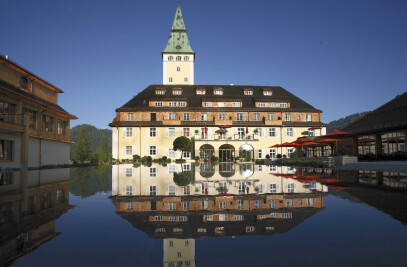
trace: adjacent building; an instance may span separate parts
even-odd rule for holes
[[[184,152],[183,158],[190,159],[198,156],[202,159],[208,159],[214,156],[219,157],[221,162],[231,162],[237,157],[247,161],[265,158],[267,154],[274,158],[279,154],[289,154],[294,150],[285,148],[278,150],[269,146],[293,141],[302,136],[317,136],[325,134],[325,127],[321,120],[321,110],[317,109],[279,86],[227,85],[194,85],[194,68],[195,54],[190,45],[180,7],[178,4],[169,40],[165,49],[162,53],[163,65],[163,84],[149,86],[125,104],[116,110],[116,116],[110,125],[113,132],[112,156],[117,160],[131,159],[134,154],[156,158],[167,157],[173,159],[181,156],[172,149],[175,138],[183,136],[192,139],[194,148],[192,153]]]
[[[382,106],[371,112],[359,120],[353,123],[344,129],[344,131],[350,132],[355,135],[355,142],[357,142],[358,153],[362,158],[365,156],[372,158],[372,157],[380,159],[406,159],[407,114],[407,91]]]
[[[0,167],[6,167],[26,169],[28,167],[37,167],[47,165],[54,165],[69,164],[70,160],[70,143],[69,132],[71,119],[77,119],[77,117],[71,114],[58,105],[58,94],[63,93],[62,90],[5,57],[0,55]]]

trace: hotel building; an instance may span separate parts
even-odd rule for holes
[[[244,160],[262,159],[269,155],[274,158],[279,154],[290,154],[293,150],[288,148],[274,149],[269,147],[273,145],[292,141],[302,136],[317,136],[325,134],[326,129],[321,120],[322,112],[279,86],[225,85],[194,85],[194,70],[195,54],[190,45],[180,7],[178,5],[167,46],[162,53],[163,67],[163,84],[149,86],[125,104],[116,110],[116,116],[110,124],[113,134],[112,154],[115,159],[131,159],[134,154],[156,158],[167,157],[173,159],[181,157],[172,149],[175,138],[182,136],[190,138],[193,143],[193,153],[184,153],[183,158],[190,159],[197,156],[203,159],[213,156],[219,157],[221,162],[231,162],[238,156]]]
[[[78,118],[69,113],[58,105],[58,94],[63,93],[63,91],[55,86],[13,62],[6,57],[0,56],[0,167],[20,168],[22,171],[28,167],[38,167],[46,165],[54,165],[69,164],[70,160],[70,147],[71,143],[69,138],[70,120]]]

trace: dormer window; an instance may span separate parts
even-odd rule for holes
[[[206,93],[206,89],[196,89],[196,94],[199,95],[205,95]]]
[[[258,103],[258,107],[263,108],[265,108],[266,107],[266,103]]]
[[[164,95],[166,91],[167,90],[163,89],[159,88],[161,89],[156,89],[155,92],[156,95]]]
[[[173,95],[182,95],[182,89],[173,89],[172,92]]]
[[[23,90],[27,90],[28,82],[27,78],[23,76],[21,76],[20,81],[20,88]]]
[[[204,107],[212,107],[212,102],[204,102]]]
[[[287,103],[280,103],[280,108],[287,108]]]
[[[266,96],[272,96],[272,91],[270,90],[263,90],[263,95]]]
[[[244,95],[253,95],[253,90],[251,89],[244,89]]]
[[[276,103],[270,103],[270,107],[273,108],[277,107],[276,106]]]
[[[214,95],[223,95],[223,89],[221,88],[215,88],[214,91]]]

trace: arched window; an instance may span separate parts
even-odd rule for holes
[[[176,59],[176,61],[181,61],[181,56],[177,56]]]
[[[184,56],[184,61],[189,61],[189,56]]]
[[[168,56],[168,61],[173,61],[173,56]]]

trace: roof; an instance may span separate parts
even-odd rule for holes
[[[181,10],[179,3],[178,4],[177,9],[175,15],[168,42],[166,47],[163,52],[164,53],[194,53],[190,45],[188,38],[186,29]]]
[[[16,63],[12,61],[6,57],[0,54],[0,62],[8,64],[10,67],[20,72],[24,72],[29,78],[45,86],[49,89],[58,93],[63,93],[63,91],[54,85],[38,76],[39,75],[34,74],[26,69],[22,67]]]
[[[242,108],[234,108],[232,110],[252,109],[268,111],[299,111],[322,112],[294,95],[283,88],[279,86],[259,86],[237,85],[150,85],[117,110],[116,111],[142,110],[157,109],[156,107],[149,107],[149,101],[162,99],[162,101],[175,100],[187,100],[187,107],[182,109],[204,109],[210,111],[211,109],[216,110],[225,109],[229,110],[233,108],[224,108],[213,107],[215,108],[202,107],[202,101],[224,101],[237,100],[242,102]],[[259,99],[266,101],[290,102],[290,108],[259,108],[255,106],[255,102]],[[172,95],[172,88],[179,88],[183,90],[182,95]],[[206,88],[206,95],[196,95],[196,88]],[[155,88],[166,89],[165,95],[155,95]],[[212,91],[216,88],[223,88],[223,95],[214,95]],[[243,90],[247,88],[253,88],[253,95],[244,95]],[[270,90],[273,92],[271,96],[263,96],[263,89]],[[179,108],[167,108],[163,107],[159,110],[174,109],[179,110]]]
[[[407,91],[401,95],[396,96],[394,99],[390,101],[373,111],[369,113],[357,121],[342,130],[350,132],[354,134],[358,134],[377,133],[375,132],[394,130],[407,128]]]
[[[77,119],[77,117],[76,116],[71,114],[58,105],[45,100],[38,97],[32,94],[18,88],[12,85],[0,80],[0,88],[4,88],[4,89],[33,101],[58,111],[66,115],[71,119]]]

